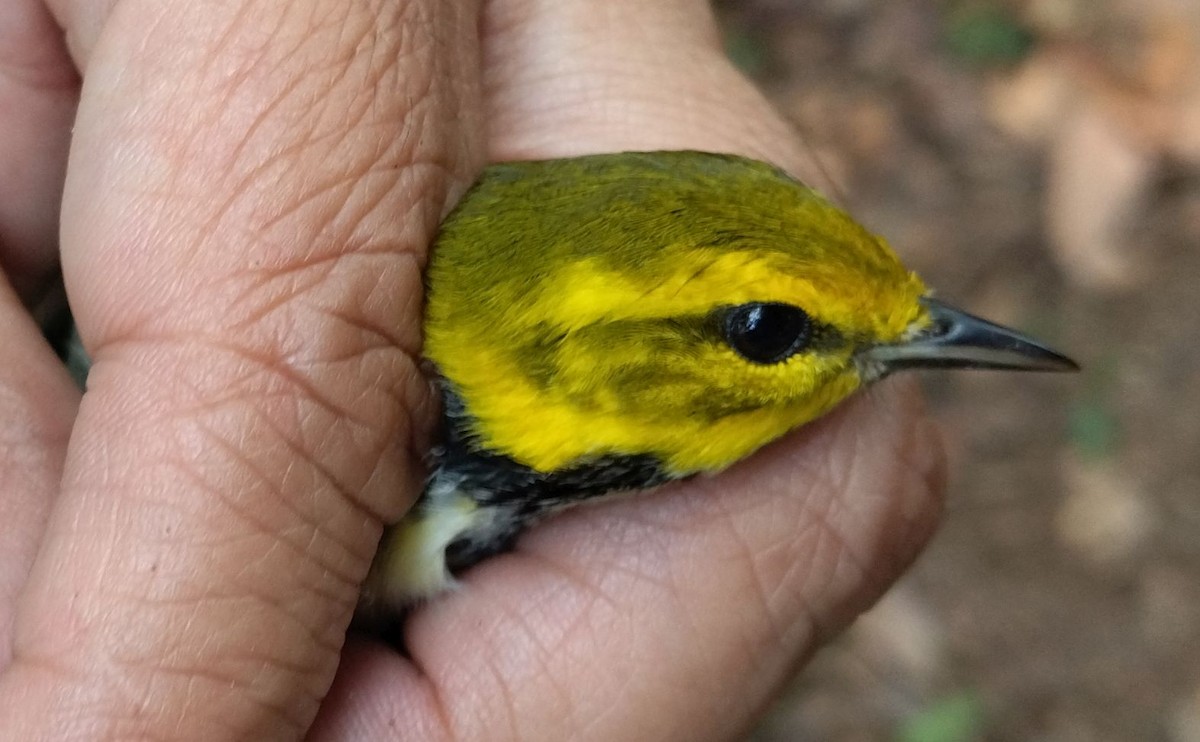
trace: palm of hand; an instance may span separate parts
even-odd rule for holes
[[[0,372],[10,445],[0,451],[12,494],[5,506],[0,621],[11,656],[0,679],[4,738],[38,738],[68,730],[83,736],[290,737],[367,738],[405,733],[415,738],[721,738],[742,730],[796,663],[884,589],[926,539],[937,512],[940,460],[911,389],[888,384],[721,476],[566,515],[528,534],[517,553],[472,570],[465,589],[416,611],[405,628],[412,658],[343,634],[383,521],[395,519],[414,497],[431,404],[418,369],[420,257],[439,219],[486,158],[553,157],[588,151],[688,147],[739,152],[796,166],[790,132],[722,58],[703,4],[686,0],[662,3],[492,2],[482,12],[432,0],[406,4],[404,13],[316,0],[305,7],[267,2],[234,8],[131,2],[90,15],[86,3],[54,5],[84,79],[62,207],[61,257],[75,313],[97,364],[82,406],[13,291],[3,294],[5,347],[15,360]],[[39,148],[5,146],[0,158],[30,175],[14,209],[0,210],[5,269],[26,294],[53,266],[58,197],[74,98],[67,56],[35,0],[22,0],[8,70],[36,71],[0,93],[16,101],[13,129]]]

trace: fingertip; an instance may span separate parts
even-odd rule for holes
[[[388,646],[351,634],[347,639],[337,674],[306,737],[313,742],[321,740],[381,740],[401,737],[433,741],[452,738],[437,694],[415,666],[406,661]]]
[[[738,154],[778,164],[812,185],[823,186],[828,181],[787,122],[724,54],[720,33],[709,5],[699,0],[668,0],[662,3],[621,0],[601,6],[582,0],[495,0],[486,6],[484,29],[484,85],[487,94],[490,154],[493,160],[535,159],[631,150],[690,149]]]

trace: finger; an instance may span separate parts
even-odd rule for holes
[[[8,284],[0,279],[0,348],[5,348],[6,360],[0,364],[0,493],[0,602],[0,671],[7,667],[11,658],[12,622],[16,599],[25,582],[61,479],[63,458],[80,395],[59,360],[53,354],[18,297]]]
[[[133,0],[115,5],[96,37],[72,36],[86,71],[63,209],[64,272],[83,338],[95,361],[68,457],[63,489],[17,615],[13,665],[0,681],[4,739],[38,739],[67,728],[84,737],[278,738],[302,733],[332,677],[345,629],[384,518],[394,518],[415,495],[413,450],[429,404],[416,367],[422,252],[448,203],[467,185],[479,163],[475,16],[469,4],[266,0],[202,4]],[[91,16],[77,3],[85,30]]]
[[[419,610],[406,627],[407,645],[430,686],[411,691],[402,672],[390,682],[407,690],[382,698],[357,680],[378,672],[382,662],[368,653],[348,657],[325,720],[355,719],[356,729],[382,734],[392,720],[439,713],[446,736],[469,739],[702,739],[735,737],[814,647],[872,601],[910,560],[934,526],[941,489],[941,449],[910,385],[890,383],[761,453],[723,476],[669,488],[665,492],[568,513],[531,531],[514,553],[489,561],[466,575],[464,589]],[[691,148],[742,153],[805,172],[805,159],[787,127],[743,78],[723,59],[703,3],[678,0],[655,3],[499,0],[489,6],[485,53],[491,150],[496,158],[561,156],[601,150]],[[319,729],[332,737],[353,738],[348,729],[331,722]]]
[[[572,0],[560,3],[549,0],[499,0],[488,5],[485,56],[485,99],[488,105],[489,143],[492,160],[529,159],[632,150],[683,149],[735,153],[779,164],[816,187],[828,186],[822,168],[760,93],[727,61],[715,20],[703,0],[669,0],[648,3],[626,0],[596,4]]]
[[[6,0],[0,7],[0,137],[0,217],[0,264],[21,296],[31,301],[57,266],[58,217],[72,121],[78,96],[78,75],[67,54],[61,32],[40,0]]]

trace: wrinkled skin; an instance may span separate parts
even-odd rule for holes
[[[563,515],[527,534],[516,551],[470,571],[464,589],[415,611],[405,628],[412,658],[344,632],[383,522],[395,520],[416,496],[434,406],[418,368],[421,267],[436,224],[486,159],[548,157],[620,149],[690,148],[739,152],[816,178],[792,132],[725,60],[703,0],[496,0],[487,3],[242,0],[220,3],[139,0],[5,0],[0,15],[0,255],[8,280],[0,292],[0,478],[0,738],[505,739],[724,739],[742,733],[796,667],[883,591],[923,545],[936,520],[941,488],[941,447],[910,386],[890,381],[720,476]],[[82,403],[26,311],[60,258],[83,337],[96,362]]]

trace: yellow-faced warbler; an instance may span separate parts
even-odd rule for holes
[[[490,166],[445,221],[433,247],[427,278],[424,354],[436,369],[444,408],[440,440],[430,454],[428,487],[408,515],[386,533],[365,588],[366,603],[396,609],[451,586],[454,574],[509,547],[522,529],[551,512],[606,494],[643,489],[699,473],[719,471],[792,429],[821,415],[861,387],[896,370],[921,367],[1075,370],[1073,361],[1018,333],[961,312],[936,300],[885,244],[813,190],[771,166],[739,157],[690,151],[613,154]]]

